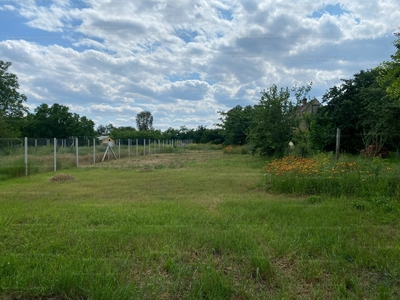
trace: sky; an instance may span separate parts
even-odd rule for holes
[[[313,82],[313,88],[309,95],[320,100],[327,90],[340,83],[342,78],[348,79],[361,70],[374,68],[384,61],[389,61],[396,48],[392,45],[400,25],[400,5],[398,0],[366,1],[356,0],[347,1],[237,0],[134,0],[0,0],[0,60],[13,62],[8,72],[17,74],[21,92],[27,96],[26,106],[32,111],[43,103],[50,105],[56,103],[70,107],[71,112],[87,117],[99,125],[129,126],[136,127],[136,115],[142,111],[150,111],[154,118],[153,126],[163,131],[171,127],[177,129],[181,127],[196,128],[200,125],[213,128],[221,116],[218,111],[225,112],[238,105],[244,106],[258,104],[262,92],[275,84],[280,88],[300,86]]]

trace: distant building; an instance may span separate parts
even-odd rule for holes
[[[305,113],[310,113],[314,114],[317,113],[319,107],[323,106],[322,105],[317,99],[314,99],[308,102],[307,103],[307,99],[303,99],[302,105],[299,108],[299,113],[298,111],[299,116],[303,115]]]
[[[313,100],[307,102],[307,99],[303,99],[302,105],[300,106],[298,111],[297,113],[298,117],[302,118],[302,120],[300,122],[300,129],[303,130],[303,131],[308,129],[308,126],[306,120],[303,118],[302,117],[307,114],[316,114],[318,110],[322,105],[317,99],[311,99]]]
[[[109,136],[102,136],[98,137],[98,138],[101,143],[101,145],[107,146],[107,144],[108,146],[110,141],[113,144],[111,145],[115,145],[115,141]]]

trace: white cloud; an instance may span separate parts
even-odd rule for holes
[[[212,125],[219,118],[217,111],[230,109],[238,104],[246,105],[258,103],[260,91],[276,84],[283,87],[313,81],[315,94],[321,96],[328,88],[364,68],[369,68],[388,58],[395,49],[390,43],[395,38],[386,36],[396,29],[400,14],[396,0],[366,2],[349,0],[337,2],[307,0],[302,2],[247,0],[141,1],[93,0],[77,1],[59,0],[39,1],[27,0],[16,4],[0,6],[0,11],[11,11],[25,20],[25,27],[59,36],[55,41],[36,37],[24,38],[25,33],[18,34],[21,38],[7,38],[0,42],[0,56],[13,62],[12,70],[19,76],[22,91],[27,94],[30,107],[55,102],[67,105],[73,110],[98,122],[105,123],[115,120],[121,126],[135,126],[132,116],[144,109],[154,113],[155,125],[179,127],[185,122],[196,125]]]

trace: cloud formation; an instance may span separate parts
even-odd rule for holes
[[[320,98],[326,90],[340,82],[340,78],[348,78],[360,70],[374,67],[384,60],[388,60],[395,49],[391,44],[400,19],[397,0],[364,2],[356,1],[329,2],[323,1],[295,1],[217,0],[168,0],[128,1],[106,0],[27,0],[23,1],[1,1],[0,16],[8,25],[0,36],[0,58],[13,63],[11,71],[18,75],[22,93],[26,93],[30,109],[43,103],[68,105],[70,109],[95,121],[97,125],[111,123],[115,126],[135,126],[135,117],[138,112],[148,109],[154,115],[154,127],[162,130],[185,125],[190,129],[199,125],[211,127],[218,122],[218,111],[226,111],[239,104],[243,106],[256,104],[259,100],[259,93],[273,84],[284,87],[314,82],[312,94]]]

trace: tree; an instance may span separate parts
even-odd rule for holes
[[[178,139],[179,137],[179,130],[175,129],[171,127],[168,128],[168,129],[163,132],[163,138],[166,139]]]
[[[223,130],[219,128],[215,128],[217,129],[208,129],[204,131],[201,138],[200,143],[222,144],[224,143],[224,137]]]
[[[278,90],[277,86],[274,85],[268,89],[261,92],[262,96],[259,104],[254,106],[254,115],[249,134],[249,142],[254,145],[254,150],[259,149],[261,155],[266,155],[283,156],[287,150],[289,142],[290,142],[293,136],[293,130],[295,126],[295,120],[294,108],[291,102],[289,101],[290,95],[288,88]]]
[[[80,117],[78,114],[74,113],[74,117],[75,121],[74,125],[76,126],[74,136],[85,138],[93,138],[96,136],[96,132],[94,130],[94,125],[95,125],[93,121],[89,119],[85,116]]]
[[[208,130],[206,127],[207,126],[199,125],[195,131],[194,129],[191,138],[192,138],[194,143],[205,143],[209,142],[206,140],[206,134]]]
[[[96,128],[96,132],[101,135],[105,134],[106,132],[106,127],[103,125],[101,124]]]
[[[291,91],[294,92],[295,96],[297,102],[296,105],[299,106],[301,105],[303,100],[311,100],[309,93],[311,91],[313,82],[311,82],[305,86],[300,86],[300,87],[296,85],[293,87],[292,87]]]
[[[19,86],[17,75],[7,72],[8,68],[13,64],[10,62],[4,62],[0,60],[0,130],[0,137],[6,137],[17,136],[24,114],[28,112],[27,108],[24,105],[27,99],[25,95],[18,92]]]
[[[115,128],[114,125],[110,123],[111,124],[106,125],[105,128],[104,134],[110,134],[112,130],[116,129]]]
[[[139,113],[138,113],[136,117],[136,122],[138,131],[149,131],[153,130],[153,118],[152,114],[148,111],[143,111]]]
[[[393,122],[396,118],[399,106],[398,102],[387,96],[385,91],[386,87],[379,84],[377,79],[380,75],[380,70],[377,68],[365,71],[363,70],[355,74],[353,78],[349,79],[342,79],[343,83],[330,89],[323,97],[323,102],[327,104],[320,108],[316,117],[311,124],[311,138],[314,144],[321,150],[333,151],[335,147],[335,138],[336,128],[340,128],[342,133],[341,144],[341,148],[347,152],[357,153],[363,148],[371,144],[377,145],[381,148],[389,139],[393,140],[398,132],[398,126],[397,122]]]
[[[102,135],[107,135],[111,133],[111,131],[115,129],[115,128],[110,122],[110,124],[103,126],[105,125],[100,124],[96,129],[96,133]]]
[[[389,97],[400,102],[400,33],[394,33],[399,38],[393,43],[397,50],[394,55],[391,55],[392,61],[388,62],[383,62],[378,68],[380,75],[378,81],[381,86],[385,87],[386,92]]]
[[[247,106],[244,108],[238,104],[237,106],[233,108],[227,112],[217,112],[223,116],[219,119],[223,122],[217,125],[224,130],[224,143],[227,145],[244,145],[246,142],[252,120],[254,110],[252,106]]]
[[[50,137],[60,138],[79,137],[91,138],[95,136],[94,126],[94,122],[85,117],[81,117],[77,114],[69,112],[69,107],[55,103],[50,107],[46,104],[42,104],[34,110],[34,114],[29,114],[27,117],[27,124],[24,129],[24,135],[37,138]]]

